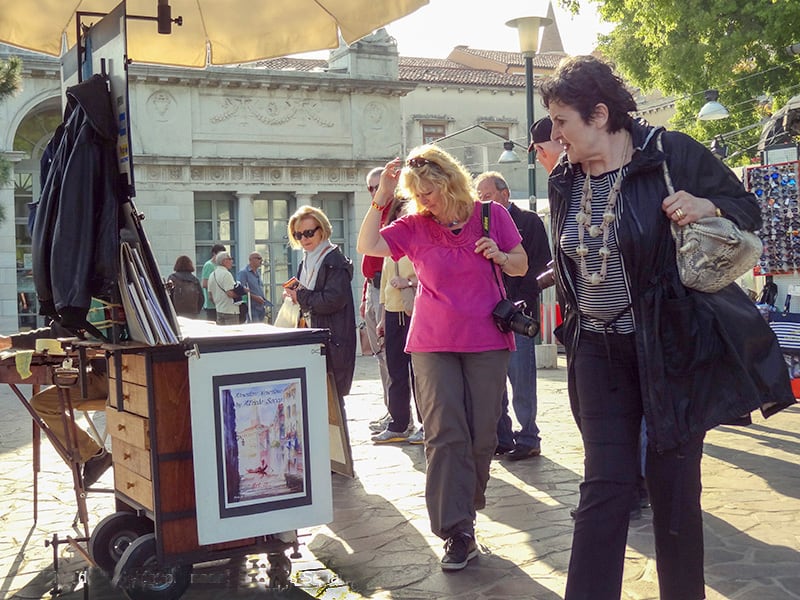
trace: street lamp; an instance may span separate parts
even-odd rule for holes
[[[527,130],[529,131],[535,121],[534,114],[533,57],[538,53],[540,29],[552,23],[552,19],[541,16],[525,16],[508,21],[506,25],[518,30],[520,41],[520,50],[524,58],[525,64],[526,91],[527,103]],[[529,202],[535,202],[536,194],[536,165],[535,152],[528,152],[528,174]]]
[[[718,90],[712,90],[714,89],[704,91],[706,102],[700,110],[697,116],[697,119],[702,121],[723,119],[729,117],[729,111],[718,101],[719,95]]]

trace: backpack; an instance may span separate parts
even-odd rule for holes
[[[189,314],[194,315],[200,312],[203,304],[203,297],[202,290],[199,284],[196,280],[188,280],[171,276],[173,286],[171,294],[172,300],[176,313],[181,314]]]

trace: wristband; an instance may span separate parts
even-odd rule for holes
[[[374,200],[371,203],[371,207],[379,211],[380,213],[385,207],[385,205],[381,205],[377,204]]]

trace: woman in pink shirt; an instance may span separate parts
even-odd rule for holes
[[[490,202],[490,238],[483,235],[480,204],[474,191],[471,175],[456,159],[435,145],[415,147],[404,162],[399,158],[387,163],[380,180],[380,185],[359,232],[357,251],[372,256],[410,257],[418,277],[417,295],[405,349],[412,356],[417,398],[425,429],[425,442],[427,462],[426,501],[433,533],[446,541],[441,565],[444,570],[461,570],[478,552],[474,534],[475,511],[485,507],[485,491],[496,442],[496,423],[499,418],[509,356],[514,347],[513,333],[502,333],[495,324],[491,313],[504,294],[497,282],[502,280],[500,270],[515,277],[527,272],[527,258],[517,229],[505,208]],[[408,214],[380,230],[380,215],[385,204],[391,201],[397,189],[399,195],[414,199]]]

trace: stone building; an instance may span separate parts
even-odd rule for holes
[[[190,255],[200,270],[215,242],[230,247],[237,270],[246,264],[248,253],[256,248],[265,257],[263,277],[271,301],[279,303],[280,284],[296,272],[299,255],[287,247],[286,222],[297,206],[308,203],[321,207],[333,222],[333,238],[356,263],[355,236],[370,199],[364,182],[367,172],[417,145],[473,128],[442,141],[443,146],[461,158],[473,172],[498,169],[508,177],[515,199],[528,199],[526,97],[521,54],[456,47],[447,60],[399,57],[394,41],[382,29],[361,41],[331,52],[328,60],[282,58],[236,67],[211,67],[201,70],[132,63],[128,68],[136,208],[145,215],[144,226],[164,277],[171,273],[176,256]],[[0,201],[6,216],[0,228],[0,334],[40,324],[30,270],[30,237],[27,231],[27,204],[39,198],[39,158],[61,118],[61,80],[59,59],[0,46],[0,59],[15,54],[23,58],[23,86],[20,93],[0,104],[0,153],[12,163],[12,182],[0,190]],[[564,54],[555,24],[551,25],[535,62],[536,75],[551,71]],[[520,163],[496,164],[506,138],[515,142]],[[539,170],[537,197],[546,195],[545,174]],[[360,294],[362,282],[359,270],[353,283],[354,294]],[[537,98],[537,117],[545,114]]]

